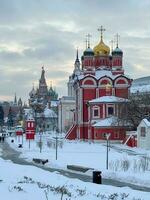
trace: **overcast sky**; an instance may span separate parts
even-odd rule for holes
[[[119,47],[124,51],[124,67],[126,71],[132,78],[136,78],[150,75],[150,0],[52,0],[0,0],[0,78],[1,82],[0,89],[0,100],[13,100],[15,92],[25,100],[28,101],[28,96],[33,84],[37,87],[41,72],[41,68],[44,64],[45,67],[47,83],[49,86],[52,81],[60,97],[67,94],[67,85],[68,77],[72,72],[77,47],[78,47],[80,56],[85,48],[85,35],[88,33],[92,34],[91,43],[92,49],[99,41],[99,35],[97,28],[102,25],[105,27],[104,40],[107,45],[109,45],[115,34],[119,32],[120,38]]]

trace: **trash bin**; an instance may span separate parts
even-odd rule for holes
[[[100,184],[102,183],[102,180],[100,179],[102,179],[101,175],[101,171],[93,171],[93,183]]]

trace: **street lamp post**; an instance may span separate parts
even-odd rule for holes
[[[40,142],[39,140],[40,153],[42,152],[42,128],[40,131]]]
[[[56,126],[55,125],[53,130],[55,130],[56,137],[52,137],[56,140],[55,141],[56,146],[55,144],[56,148],[56,156],[55,154],[56,161],[58,157],[58,139],[63,139],[60,137],[58,137],[58,130]]]
[[[110,133],[106,133],[107,146],[106,159],[106,168],[108,171],[108,159],[109,159],[108,155],[109,147],[108,142],[109,144],[109,138],[111,134]]]

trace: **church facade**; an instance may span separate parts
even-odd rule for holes
[[[104,43],[103,38],[103,32],[104,30],[102,26],[100,29],[101,34],[100,38],[100,42],[92,49],[90,46],[90,42],[88,37],[88,45],[81,58],[81,63],[78,57],[78,50],[73,74],[69,77],[68,88],[68,93],[75,97],[75,101],[74,122],[69,130],[66,135],[67,139],[105,140],[108,132],[110,135],[110,140],[123,141],[126,135],[126,130],[130,127],[127,121],[123,119],[126,112],[127,106],[129,102],[128,98],[132,81],[124,72],[123,61],[123,51],[119,48],[118,43],[118,35],[117,40],[116,48],[110,52],[110,48]]]

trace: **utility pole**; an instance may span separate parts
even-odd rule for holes
[[[40,130],[40,142],[39,140],[40,153],[42,152],[42,130]]]
[[[108,171],[108,163],[109,159],[108,155],[109,149],[109,144],[108,146],[109,142],[109,138],[111,134],[110,133],[106,133],[107,146],[106,157],[106,168]]]
[[[30,148],[30,138],[29,140],[29,150]]]
[[[57,133],[58,135],[58,130],[56,126],[52,129],[55,130],[56,137],[52,137],[55,139],[56,151],[55,155],[56,161],[58,158],[58,139],[63,139],[60,137],[58,137]]]
[[[58,137],[56,135],[56,159],[57,161],[58,149]]]

